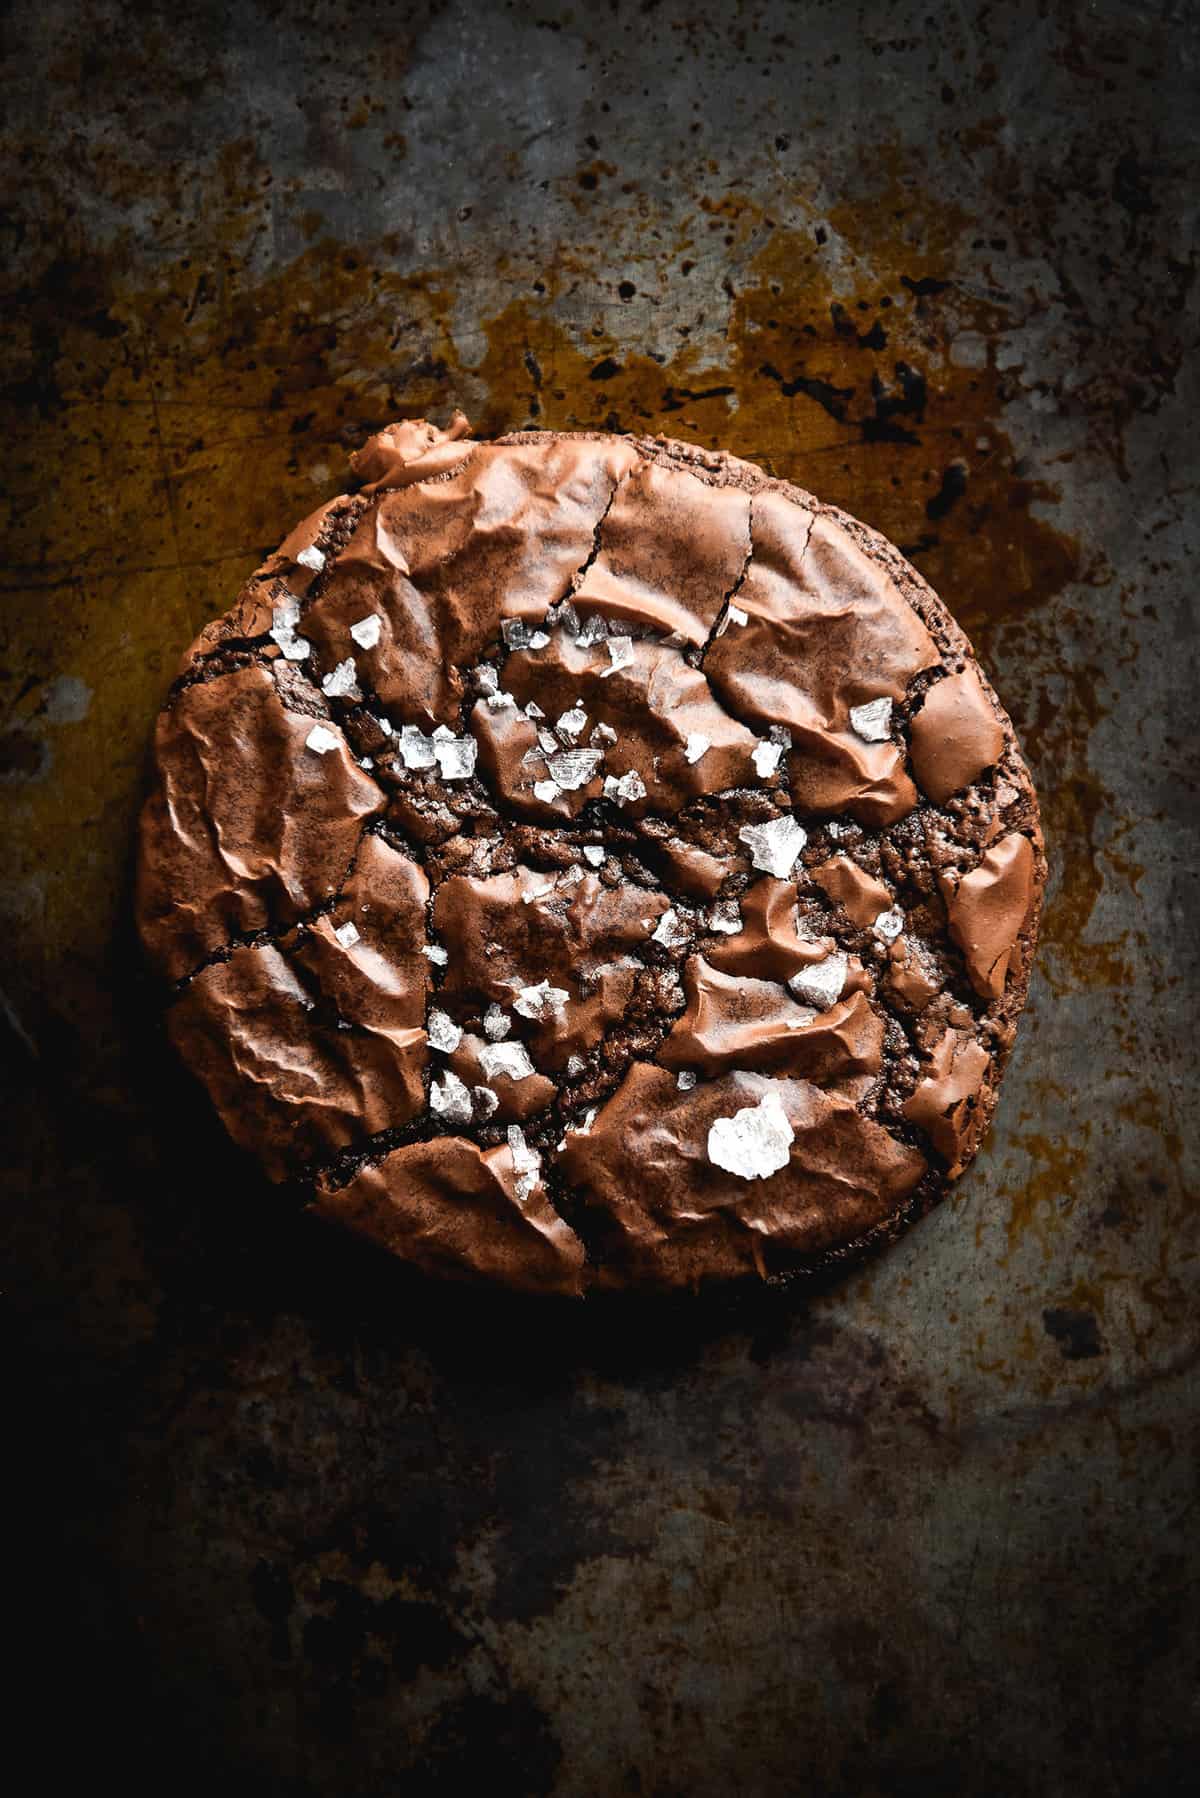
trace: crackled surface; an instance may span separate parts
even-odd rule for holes
[[[943,607],[890,545],[849,518],[742,462],[660,439],[531,433],[479,444],[460,414],[446,431],[412,420],[382,431],[351,459],[355,487],[300,524],[186,655],[156,733],[157,786],[143,812],[138,901],[144,945],[174,989],[168,1028],[235,1138],[276,1179],[309,1181],[314,1209],[432,1272],[576,1296],[593,1286],[678,1287],[812,1267],[895,1233],[969,1163],[986,1128],[1028,980],[1045,869],[1032,788],[1009,724]]]

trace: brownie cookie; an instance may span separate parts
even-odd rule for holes
[[[147,955],[170,984],[169,1033],[235,1138],[275,1180],[306,1180],[312,1208],[429,1271],[544,1292],[676,1287],[818,1267],[890,1236],[934,1202],[973,1157],[990,1118],[1027,989],[1046,871],[1035,796],[1010,724],[946,609],[891,544],[844,514],[738,460],[665,440],[542,432],[475,444],[460,414],[446,432],[421,422],[390,426],[352,458],[355,488],[301,524],[190,649],[156,728],[156,784],[142,816],[137,908]]]

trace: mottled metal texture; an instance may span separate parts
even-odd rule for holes
[[[173,1789],[367,1795],[477,1787],[506,1794],[1148,1794],[1188,1785],[1197,1753],[1195,997],[1195,364],[1196,8],[1182,4],[542,5],[18,4],[8,10],[4,453],[9,519],[2,667],[4,993],[12,1062],[6,1228],[32,1454],[14,1464],[52,1533],[37,1579],[59,1723],[41,1749]],[[683,1307],[539,1309],[420,1288],[389,1264],[319,1232],[232,1153],[167,1055],[128,927],[129,846],[151,722],[181,649],[292,521],[336,487],[347,450],[388,418],[457,404],[483,429],[610,424],[725,445],[843,505],[902,543],[963,621],[1015,719],[1041,786],[1054,875],[1038,975],[991,1144],[954,1199],[890,1254],[825,1292]]]

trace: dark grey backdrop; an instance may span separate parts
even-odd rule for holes
[[[1188,1785],[1196,1762],[1195,547],[1196,8],[1180,5],[655,4],[141,5],[18,2],[6,15],[4,450],[9,529],[0,636],[6,1204],[18,1425],[6,1484],[33,1512],[7,1544],[36,1601],[19,1654],[53,1711],[38,1744],[41,1784],[114,1772],[135,1789],[377,1795],[475,1787],[504,1794],[1148,1794]],[[955,1199],[887,1257],[827,1292],[681,1307],[538,1308],[420,1286],[315,1229],[230,1152],[167,1057],[127,926],[130,843],[150,724],[182,647],[297,515],[337,488],[347,449],[390,416],[457,403],[483,428],[608,423],[725,444],[841,502],[900,541],[964,620],[1024,739],[1043,793],[1054,875],[1039,974],[991,1144]]]

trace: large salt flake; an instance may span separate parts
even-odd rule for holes
[[[690,941],[690,930],[674,908],[668,908],[661,916],[650,940],[668,949],[681,948]]]
[[[535,1071],[524,1045],[515,1041],[482,1046],[479,1052],[479,1060],[487,1079],[492,1080],[502,1075],[514,1081],[520,1081],[532,1075]]]
[[[834,952],[818,962],[800,968],[786,983],[798,998],[821,1010],[826,1010],[840,999],[844,988],[848,970],[848,958],[840,952]]]
[[[538,1181],[541,1164],[539,1155],[527,1145],[523,1130],[518,1125],[510,1125],[507,1130],[507,1137],[516,1176],[516,1198],[523,1204],[529,1197]]]
[[[453,1053],[459,1046],[462,1036],[462,1030],[444,1011],[435,1008],[430,1011],[427,1024],[427,1037],[430,1047],[444,1053]]]
[[[787,1166],[794,1133],[776,1089],[768,1090],[757,1105],[739,1109],[732,1117],[717,1118],[710,1127],[707,1146],[708,1159],[716,1166],[744,1180],[767,1179]]]
[[[548,763],[550,775],[561,789],[571,791],[583,787],[594,778],[603,759],[603,751],[597,749],[575,748],[551,754]]]
[[[327,697],[360,700],[362,696],[357,684],[355,665],[353,659],[347,658],[338,663],[334,671],[324,676],[321,683],[323,691]]]
[[[442,779],[448,782],[468,779],[474,772],[478,750],[478,746],[473,736],[457,737],[445,726],[439,725],[432,734],[431,745]]]
[[[405,767],[412,770],[419,770],[433,767],[437,759],[431,739],[417,727],[410,725],[404,725],[401,730],[399,740],[399,751]]]
[[[377,646],[380,640],[382,621],[380,614],[370,613],[351,625],[349,634],[354,642],[363,649],[371,649]]]
[[[849,719],[852,730],[864,741],[874,743],[886,741],[890,738],[893,703],[890,698],[884,697],[849,708]]]
[[[453,1071],[445,1069],[440,1081],[435,1080],[430,1087],[429,1103],[431,1110],[447,1124],[466,1124],[471,1122],[473,1113],[471,1096],[465,1084]]]
[[[486,1037],[493,1042],[501,1041],[511,1033],[511,1021],[499,1005],[492,1003],[484,1014],[483,1025]]]
[[[297,662],[305,660],[310,653],[311,645],[308,641],[296,635],[296,627],[300,618],[300,603],[294,596],[272,607],[272,627],[268,634],[276,643],[287,660]]]
[[[521,988],[518,992],[514,1004],[514,1009],[521,1015],[533,1021],[546,1021],[552,1019],[568,1003],[569,993],[565,990],[550,986],[546,979],[537,984]]]
[[[574,706],[562,712],[558,718],[556,728],[561,738],[570,743],[575,743],[582,734],[587,725],[587,715],[581,704],[577,703]]]
[[[606,776],[603,789],[604,796],[620,806],[630,803],[635,803],[648,795],[644,780],[636,770],[629,770],[622,777]]]
[[[776,742],[759,741],[751,754],[756,773],[760,778],[767,779],[776,772],[784,752],[784,745]]]
[[[748,825],[739,830],[739,839],[751,850],[752,866],[781,879],[786,878],[807,841],[806,832],[789,812],[763,825]]]
[[[305,739],[306,747],[320,755],[324,755],[338,748],[341,740],[337,735],[322,724],[316,723]]]

